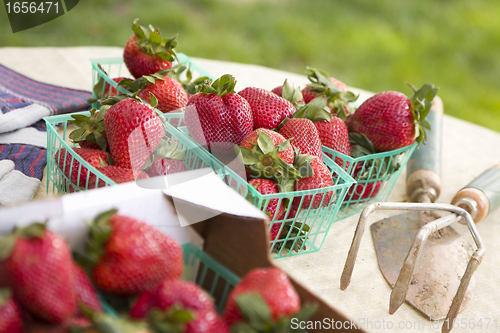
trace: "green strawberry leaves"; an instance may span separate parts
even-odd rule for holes
[[[297,313],[291,316],[283,316],[280,320],[276,321],[272,318],[269,307],[262,297],[262,296],[257,293],[247,293],[236,296],[235,300],[236,304],[245,321],[232,325],[230,330],[234,333],[258,333],[262,332],[277,333],[302,332],[302,330],[293,328],[292,321],[293,317],[300,321],[307,321],[317,310],[317,305],[306,305]]]
[[[195,319],[195,315],[193,311],[184,309],[179,305],[175,305],[165,310],[161,310],[158,308],[154,308],[149,311],[147,321],[149,325],[155,332],[160,333],[180,333],[185,332],[186,328],[186,324],[194,320]]]
[[[235,93],[234,89],[236,84],[236,80],[233,76],[229,74],[225,74],[216,80],[210,85],[209,81],[206,82],[200,85],[199,92],[206,94],[215,94],[221,96],[221,97],[227,94],[231,93]]]
[[[273,252],[279,253],[283,247],[290,251],[299,252],[301,249],[306,251],[306,247],[303,242],[308,239],[307,235],[310,230],[310,228],[307,224],[303,223],[295,222],[285,222],[281,230],[280,237],[279,235],[278,240],[284,240],[290,238],[289,240],[284,241],[280,242],[276,242],[273,248]]]
[[[177,57],[173,48],[178,44],[175,40],[176,37],[169,39],[162,39],[161,34],[159,30],[150,25],[148,30],[138,24],[138,17],[132,22],[132,30],[139,40],[139,45],[141,49],[145,52],[149,54],[158,56],[167,61],[173,62]]]
[[[321,120],[331,121],[332,115],[328,106],[328,100],[326,96],[321,95],[311,100],[309,103],[308,103],[299,107],[296,112],[292,116],[292,118],[304,118],[308,119],[312,121],[323,121]]]
[[[235,145],[234,149],[242,162],[250,171],[250,172],[254,177],[259,178],[272,179],[282,186],[289,183],[288,179],[297,180],[300,178],[299,172],[294,166],[287,163],[277,156],[277,154],[289,148],[289,140],[275,146],[270,136],[264,133],[259,133],[257,140],[257,144],[251,149]],[[285,186],[285,188],[289,188],[289,186]]]
[[[432,105],[432,101],[438,93],[439,88],[435,87],[431,83],[426,83],[418,90],[410,84],[407,85],[412,89],[414,93],[410,100],[412,107],[412,113],[414,120],[416,136],[416,140],[418,144],[422,143],[426,141],[427,135],[426,131],[431,129],[430,122],[426,118],[430,111]]]
[[[300,88],[293,88],[293,87],[289,82],[288,84],[288,80],[285,80],[283,85],[282,88],[282,95],[281,97],[287,100],[293,104],[296,108],[299,106],[299,102],[303,100],[303,96],[301,91]]]
[[[113,229],[109,224],[109,222],[118,210],[114,208],[107,211],[102,212],[95,217],[93,221],[89,221],[87,222],[90,232],[87,242],[87,248],[85,253],[75,253],[75,258],[81,265],[83,267],[87,269],[94,266],[104,253],[104,247],[112,233]]]
[[[355,102],[360,95],[356,95],[350,91],[342,92],[336,84],[329,79],[329,74],[323,71],[310,67],[306,67],[306,75],[311,83],[307,85],[308,90],[316,93],[320,96],[326,97],[327,101],[327,106],[331,106],[332,110],[336,111],[336,115],[343,120],[345,120],[348,114],[352,113],[352,107],[350,107],[349,102]]]
[[[197,78],[193,81],[193,74],[189,65],[187,67],[185,64],[179,63],[172,68],[169,76],[175,79],[180,82],[187,94],[192,95],[199,91],[202,84],[206,84],[211,85],[212,81],[209,77],[205,76]]]
[[[73,122],[77,128],[69,134],[70,140],[74,143],[79,143],[85,140],[94,143],[98,144],[101,150],[106,151],[107,147],[107,141],[105,137],[104,120],[104,116],[108,108],[102,106],[96,116],[96,109],[92,109],[90,112],[90,116],[80,115],[72,115]]]

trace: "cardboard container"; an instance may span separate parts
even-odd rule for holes
[[[120,213],[138,218],[154,226],[163,232],[176,238],[181,244],[192,243],[203,248],[205,253],[240,277],[257,267],[275,267],[269,254],[268,221],[263,213],[226,185],[209,168],[194,171],[150,179],[142,183],[131,183],[65,195],[58,198],[36,201],[21,205],[0,209],[0,234],[9,233],[15,225],[22,226],[38,221],[46,221],[50,229],[64,236],[74,250],[83,249],[87,229],[85,222],[104,210],[117,208]],[[299,294],[302,304],[314,303],[319,305],[318,310],[310,321],[321,321],[325,320],[346,323],[343,329],[335,329],[340,332],[365,332],[349,325],[352,321],[290,277],[291,282]],[[320,329],[313,329],[308,332],[322,331]],[[205,284],[209,285],[211,281],[207,279]]]

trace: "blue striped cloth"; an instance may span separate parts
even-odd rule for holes
[[[47,115],[52,115],[76,112],[90,109],[90,104],[86,102],[91,97],[91,93],[87,91],[77,90],[48,84],[33,80],[10,69],[0,64],[0,112],[5,115],[15,110],[19,113],[16,117],[27,117],[29,123],[26,127],[36,129],[35,133],[39,132],[46,133],[46,128],[45,123],[41,117],[37,118],[32,115],[28,114],[30,108],[27,108],[25,113],[21,112],[25,108],[37,104],[46,107],[49,111]],[[15,169],[20,171],[27,176],[42,180],[43,172],[47,162],[46,148],[24,144],[21,142],[9,142],[6,144],[0,144],[0,160],[9,159],[15,163]],[[22,129],[17,129],[4,134],[14,134],[18,130]]]

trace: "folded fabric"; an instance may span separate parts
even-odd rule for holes
[[[5,205],[25,201],[32,199],[43,177],[43,172],[47,162],[47,136],[45,123],[43,117],[59,114],[88,110],[91,106],[87,101],[91,96],[90,92],[56,86],[33,80],[0,64],[0,177],[0,205]]]
[[[0,179],[0,205],[5,206],[32,200],[40,184],[40,180],[35,178],[29,177],[24,175],[21,171],[13,170],[6,175]]]
[[[15,166],[14,162],[10,160],[0,160],[0,179],[1,179],[7,174],[14,170]]]
[[[0,133],[11,131],[31,125],[42,119],[46,116],[87,110],[91,107],[87,100],[92,97],[90,92],[56,86],[33,80],[10,69],[0,64],[0,107],[2,115],[0,118]],[[15,115],[7,115],[13,111]]]

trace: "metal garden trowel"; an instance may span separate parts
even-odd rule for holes
[[[432,111],[428,116],[433,126],[426,145],[422,145],[416,150],[408,164],[407,190],[409,198],[416,203],[375,203],[367,206],[361,214],[341,279],[341,289],[345,290],[349,284],[360,242],[369,214],[376,210],[412,210],[413,212],[385,219],[371,225],[371,229],[379,266],[388,283],[394,288],[391,294],[390,313],[394,313],[405,300],[434,320],[448,317],[452,321],[456,316],[462,304],[464,309],[473,292],[472,274],[484,254],[484,248],[471,217],[477,222],[487,214],[488,210],[483,207],[489,203],[491,212],[500,202],[500,168],[493,168],[484,173],[457,194],[452,201],[452,205],[433,203],[439,195],[441,185],[439,173],[440,163],[442,104],[439,99],[435,99]],[[478,249],[474,252],[472,246],[448,225],[459,220],[466,220]],[[438,210],[448,211],[454,213],[441,218],[432,212]]]

